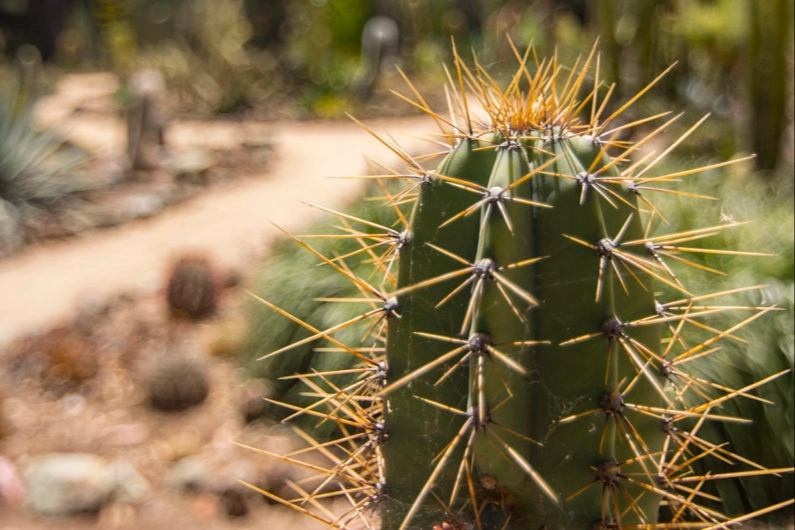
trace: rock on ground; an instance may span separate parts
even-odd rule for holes
[[[24,479],[26,484],[30,509],[40,515],[65,515],[89,511],[98,511],[113,493],[115,482],[114,472],[105,460],[96,456],[87,454],[71,454],[51,453],[33,457],[24,469]]]
[[[25,467],[23,475],[27,490],[29,508],[37,514],[55,516],[97,511],[107,502],[112,499],[130,503],[142,502],[149,496],[151,489],[149,484],[131,464],[121,461],[112,463],[95,455],[78,453],[49,453],[32,457]]]

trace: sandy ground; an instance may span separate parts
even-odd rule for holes
[[[229,122],[175,122],[168,128],[167,143],[174,151],[194,147],[225,147],[251,140],[271,140],[276,154],[266,173],[245,175],[236,182],[171,208],[153,218],[67,240],[38,244],[0,262],[0,343],[56,322],[65,316],[85,298],[102,299],[115,292],[150,292],[158,288],[160,279],[170,260],[183,250],[208,251],[221,265],[240,269],[262,254],[277,231],[272,222],[288,230],[297,230],[318,212],[300,202],[307,201],[335,207],[354,197],[361,181],[332,178],[366,173],[366,158],[394,164],[396,156],[356,123],[346,122],[277,122],[273,123]],[[120,119],[107,113],[79,110],[108,95],[114,85],[111,77],[96,75],[66,81],[58,93],[40,103],[40,122],[58,125],[71,141],[96,153],[121,153],[124,148],[124,124]],[[407,151],[416,153],[433,147],[414,135],[426,134],[432,124],[428,118],[419,117],[367,122],[376,132],[392,134]]]
[[[0,501],[0,530],[153,530],[269,528],[273,530],[323,527],[302,516],[261,501],[259,496],[250,501],[248,517],[227,518],[217,496],[180,494],[164,484],[164,475],[181,454],[199,454],[215,462],[212,479],[225,480],[237,474],[234,464],[244,472],[270,466],[261,455],[241,452],[236,440],[263,448],[273,441],[273,431],[261,424],[242,424],[238,414],[244,376],[233,358],[207,358],[212,386],[209,397],[198,409],[172,417],[149,410],[142,397],[141,372],[148,359],[175,348],[205,351],[226,321],[244,318],[227,307],[216,320],[196,325],[176,325],[168,319],[161,291],[166,272],[174,257],[186,250],[205,252],[220,266],[244,273],[266,254],[271,240],[280,233],[273,223],[297,233],[320,212],[300,202],[307,201],[335,208],[356,197],[361,180],[331,178],[366,174],[368,158],[399,168],[398,157],[354,122],[212,122],[178,121],[168,126],[166,142],[171,150],[232,148],[245,143],[271,142],[274,152],[265,172],[245,174],[148,218],[62,240],[38,242],[0,261],[0,346],[22,343],[22,354],[2,359],[0,399],[9,429],[0,440],[0,455],[21,468],[29,457],[49,451],[87,452],[111,459],[124,455],[152,483],[153,498],[138,507],[114,502],[94,515],[48,518],[34,517],[23,506],[11,507]],[[39,102],[37,116],[41,125],[56,126],[71,142],[103,157],[122,157],[125,142],[124,123],[109,103],[116,81],[104,73],[66,77],[54,95]],[[97,375],[76,390],[54,395],[34,360],[28,375],[13,366],[27,363],[25,351],[43,351],[46,344],[60,341],[60,332],[77,341],[79,351],[91,352]],[[417,135],[428,133],[433,123],[425,117],[367,121],[372,130],[392,135],[407,151],[415,154],[436,149]],[[91,322],[89,333],[76,332],[72,321],[85,307],[99,307],[123,293],[126,301],[110,306],[109,315]],[[242,285],[225,296],[229,307],[245,296]],[[19,338],[53,329],[55,333],[36,340]]]

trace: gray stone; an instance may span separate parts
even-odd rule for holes
[[[187,491],[198,492],[206,490],[209,483],[210,473],[206,464],[200,458],[193,456],[188,456],[177,461],[169,471],[166,477],[166,483],[173,488],[179,491]]]
[[[49,453],[33,457],[26,465],[23,473],[28,495],[28,505],[33,512],[43,515],[65,515],[86,512],[97,511],[111,498],[117,483],[115,470],[102,458],[88,454]]]
[[[166,202],[160,194],[156,193],[150,193],[142,192],[131,196],[127,199],[125,211],[130,218],[144,218],[149,217],[158,213],[166,206]]]
[[[217,164],[217,159],[209,149],[195,148],[172,153],[164,164],[171,171],[178,176],[202,174]]]
[[[114,479],[115,483],[113,495],[114,500],[126,503],[135,504],[139,504],[145,501],[150,497],[152,490],[150,484],[137,470],[133,465],[126,461],[120,460],[115,462],[111,465],[114,475]]]

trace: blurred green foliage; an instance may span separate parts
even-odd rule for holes
[[[739,150],[758,152],[757,167],[769,171],[792,162],[792,124],[793,6],[791,0],[629,0],[442,0],[426,2],[415,0],[123,0],[71,0],[72,10],[57,41],[55,57],[66,64],[111,66],[126,75],[133,67],[159,67],[173,90],[177,110],[213,115],[255,110],[266,117],[341,117],[345,111],[357,114],[403,112],[381,96],[401,85],[393,70],[396,63],[420,86],[437,84],[450,57],[452,39],[463,53],[472,48],[491,71],[513,68],[513,52],[503,44],[507,34],[521,50],[532,42],[542,57],[556,50],[564,64],[589,51],[598,36],[603,78],[616,82],[616,95],[634,93],[670,64],[677,63],[644,105],[661,109],[688,107],[689,113],[711,113],[710,135],[703,148],[717,151],[726,157]],[[395,56],[376,77],[373,90],[361,91],[371,50],[362,50],[362,30],[374,16],[389,17],[398,26],[399,38]],[[43,16],[24,16],[23,6],[38,9],[44,0],[1,0],[0,9],[1,37],[8,51],[26,39],[18,21],[27,21],[28,42],[45,27],[61,27]],[[53,10],[51,17],[63,16],[63,10]]]
[[[145,40],[141,40],[135,66],[160,69],[173,95],[179,110],[190,109],[190,114],[213,115],[233,113],[249,107],[258,100],[266,100],[268,72],[273,69],[273,61],[261,60],[246,48],[252,33],[251,26],[246,19],[243,0],[198,0],[191,2],[172,2],[170,11],[161,10],[162,5],[153,2],[154,20],[159,20],[160,29],[174,35],[168,38],[151,29]]]
[[[711,196],[716,200],[683,200],[678,196],[659,193],[653,197],[654,203],[669,216],[674,216],[682,230],[740,222],[745,224],[721,231],[693,246],[715,249],[729,248],[768,254],[764,256],[689,254],[683,257],[720,271],[722,275],[684,266],[674,269],[686,285],[696,286],[695,296],[703,293],[697,287],[703,285],[716,292],[755,286],[760,288],[710,300],[712,305],[772,306],[776,308],[735,333],[737,339],[723,342],[720,351],[689,363],[689,368],[706,381],[739,389],[785,370],[789,372],[751,392],[770,403],[738,398],[720,406],[720,414],[752,419],[751,424],[711,421],[702,426],[700,435],[716,443],[728,442],[727,449],[769,468],[790,467],[795,459],[795,340],[793,336],[795,323],[795,205],[792,176],[787,169],[764,177],[754,173],[752,162],[745,162],[683,179],[676,189]],[[748,513],[792,498],[795,494],[795,483],[768,476],[739,478],[721,482],[717,492],[724,503],[719,508],[731,514]],[[657,170],[661,174],[715,161],[714,157],[687,153],[670,156],[665,166]],[[751,315],[751,311],[728,311],[709,318],[704,322],[717,329],[727,329]],[[769,524],[786,524],[794,511],[790,508],[764,517]],[[708,468],[717,473],[732,473],[733,465],[709,456]],[[672,292],[661,295],[664,301],[683,298],[681,293]],[[698,344],[699,330],[690,328],[691,344]],[[723,392],[705,385],[701,389],[716,396]],[[664,234],[666,228],[664,222],[657,229]],[[704,331],[701,341],[710,336]]]
[[[75,169],[87,160],[85,154],[67,144],[53,132],[39,130],[34,123],[33,113],[35,97],[28,92],[31,88],[22,82],[23,76],[12,76],[12,82],[0,84],[0,199],[12,203],[24,216],[29,209],[44,208],[72,193],[87,189],[90,185],[77,177]]]
[[[354,284],[291,239],[282,238],[271,248],[269,256],[255,274],[250,291],[317,329],[326,329],[359,316],[368,304],[320,302],[319,298],[350,297],[363,297]],[[316,341],[300,345],[283,354],[260,359],[270,353],[312,335],[306,328],[278,313],[253,297],[246,306],[248,329],[245,343],[240,351],[240,361],[251,377],[261,377],[272,382],[271,399],[301,407],[314,403],[316,398],[303,395],[308,390],[306,385],[295,379],[280,379],[283,375],[349,369],[358,361],[346,351],[318,351]],[[379,203],[359,199],[343,210],[348,214],[390,227],[398,220],[395,212]],[[360,244],[352,238],[338,239],[306,238],[307,243],[325,256],[344,256],[362,248]],[[337,427],[329,422],[321,422],[310,415],[303,415],[297,421],[299,426],[322,438],[329,436]],[[365,253],[358,253],[341,261],[358,276],[366,278],[372,273],[371,257]],[[339,234],[340,219],[327,213],[306,231],[311,234]],[[332,337],[345,344],[353,343],[367,332],[366,323],[339,329]],[[268,406],[264,412],[270,418],[283,419],[292,411],[279,406]],[[348,225],[365,233],[378,233],[374,227],[352,222]],[[357,375],[351,374],[351,383]]]

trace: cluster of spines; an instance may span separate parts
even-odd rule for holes
[[[758,399],[751,391],[784,373],[775,374],[745,388],[733,389],[687,374],[686,363],[718,351],[718,340],[743,340],[734,333],[773,308],[756,306],[714,305],[710,301],[756,287],[699,295],[688,290],[674,272],[673,262],[719,273],[685,256],[690,252],[756,255],[761,253],[711,250],[688,245],[740,224],[734,223],[652,237],[652,227],[667,220],[647,196],[655,192],[702,198],[665,187],[682,178],[743,159],[653,177],[650,172],[704,120],[700,120],[660,154],[646,153],[635,162],[629,159],[679,117],[672,118],[633,144],[617,138],[626,131],[664,117],[664,113],[620,126],[609,126],[666,72],[606,118],[601,118],[613,89],[600,86],[598,55],[592,54],[563,80],[556,60],[537,62],[534,74],[528,70],[529,52],[520,57],[518,73],[504,90],[478,65],[471,71],[456,57],[456,76],[449,76],[450,118],[434,113],[410,83],[414,98],[403,98],[430,115],[442,129],[446,155],[463,142],[475,142],[478,150],[508,150],[514,148],[541,152],[547,160],[505,186],[488,186],[425,169],[426,159],[416,160],[391,141],[372,133],[405,162],[408,170],[367,177],[379,181],[388,207],[393,208],[399,227],[387,227],[330,210],[341,222],[340,233],[315,236],[352,238],[362,246],[360,251],[343,256],[324,256],[307,243],[310,236],[287,235],[349,280],[361,296],[335,300],[341,303],[368,303],[370,308],[357,317],[322,331],[262,299],[263,303],[308,329],[311,336],[268,355],[282,354],[299,345],[320,339],[331,344],[318,350],[347,352],[361,361],[361,367],[333,372],[315,372],[286,376],[300,379],[317,402],[305,408],[283,405],[337,426],[339,438],[323,442],[300,430],[308,449],[273,457],[314,470],[320,478],[312,485],[292,484],[297,495],[292,499],[275,499],[335,528],[378,527],[379,512],[371,509],[390,498],[390,481],[382,450],[389,435],[388,414],[392,392],[436,371],[433,387],[464,367],[470,367],[472,395],[465,410],[439,401],[435,396],[415,395],[416,400],[462,420],[459,430],[437,454],[414,503],[401,512],[401,520],[384,523],[409,528],[418,510],[432,498],[439,507],[439,528],[456,528],[460,516],[468,518],[481,528],[481,514],[487,503],[509,512],[514,499],[474,465],[477,434],[489,428],[494,449],[528,476],[553,503],[566,503],[594,487],[601,488],[602,508],[600,527],[654,528],[629,489],[660,499],[667,508],[666,527],[722,528],[782,507],[792,501],[733,519],[717,511],[718,499],[704,486],[713,480],[793,471],[767,469],[698,434],[705,420],[748,422],[712,412],[728,399]],[[613,356],[625,354],[636,375],[614,383],[594,408],[557,418],[559,426],[597,415],[603,416],[599,452],[610,429],[633,455],[621,462],[609,459],[592,467],[592,481],[572,486],[564,499],[500,433],[534,444],[541,443],[496,422],[492,415],[513,397],[513,388],[500,376],[504,399],[488,407],[485,398],[485,363],[494,363],[524,378],[528,369],[503,350],[548,343],[544,338],[495,344],[489,334],[472,332],[488,282],[520,321],[527,307],[542,304],[531,292],[507,278],[503,272],[532,265],[544,257],[532,257],[501,265],[486,257],[471,260],[428,242],[424,244],[442,260],[459,263],[458,268],[410,285],[398,286],[393,264],[403,248],[413,244],[411,220],[405,209],[435,180],[479,196],[461,211],[447,212],[438,229],[479,213],[479,240],[483,239],[490,218],[498,214],[510,234],[515,228],[507,204],[540,208],[551,206],[516,193],[519,186],[541,175],[576,181],[580,190],[579,203],[594,193],[607,209],[622,203],[633,211],[615,233],[590,242],[571,234],[560,234],[576,245],[587,247],[597,255],[595,301],[604,296],[604,278],[609,274],[623,292],[645,288],[649,277],[684,297],[671,302],[658,302],[651,314],[625,322],[616,314],[606,317],[598,330],[559,342],[562,347],[601,338],[606,342],[605,385]],[[385,356],[388,321],[401,318],[400,300],[408,294],[456,280],[455,287],[435,303],[437,308],[468,290],[462,325],[450,336],[416,330],[418,337],[451,345],[442,355],[395,378]],[[549,144],[576,137],[595,145],[592,164],[574,175],[554,171],[560,155],[547,150]],[[693,464],[710,457],[743,465],[745,470],[723,476],[693,473]],[[664,435],[661,450],[650,449],[632,422],[644,417],[655,419]],[[633,330],[654,326],[668,330],[659,350],[633,338]],[[751,313],[726,329],[718,329],[703,321],[706,316],[735,311]],[[659,405],[631,403],[630,396],[640,380],[654,387]],[[345,345],[333,337],[337,330],[362,325],[360,345]],[[356,277],[346,261],[366,258],[374,263],[372,277]],[[634,215],[647,217],[643,237],[624,237]],[[479,126],[470,114],[469,93],[487,113],[489,123]],[[348,499],[351,508],[339,516],[323,502],[334,496]],[[452,491],[437,492],[435,486],[441,472],[455,474]],[[307,463],[300,457],[309,450],[328,459],[328,467]],[[334,378],[358,373],[356,382],[341,387]],[[691,344],[685,331],[693,327],[704,337]],[[594,87],[580,100],[585,82],[592,74]],[[393,180],[408,181],[406,189],[395,191]],[[638,207],[617,190],[638,198]],[[580,118],[590,106],[587,121]]]

